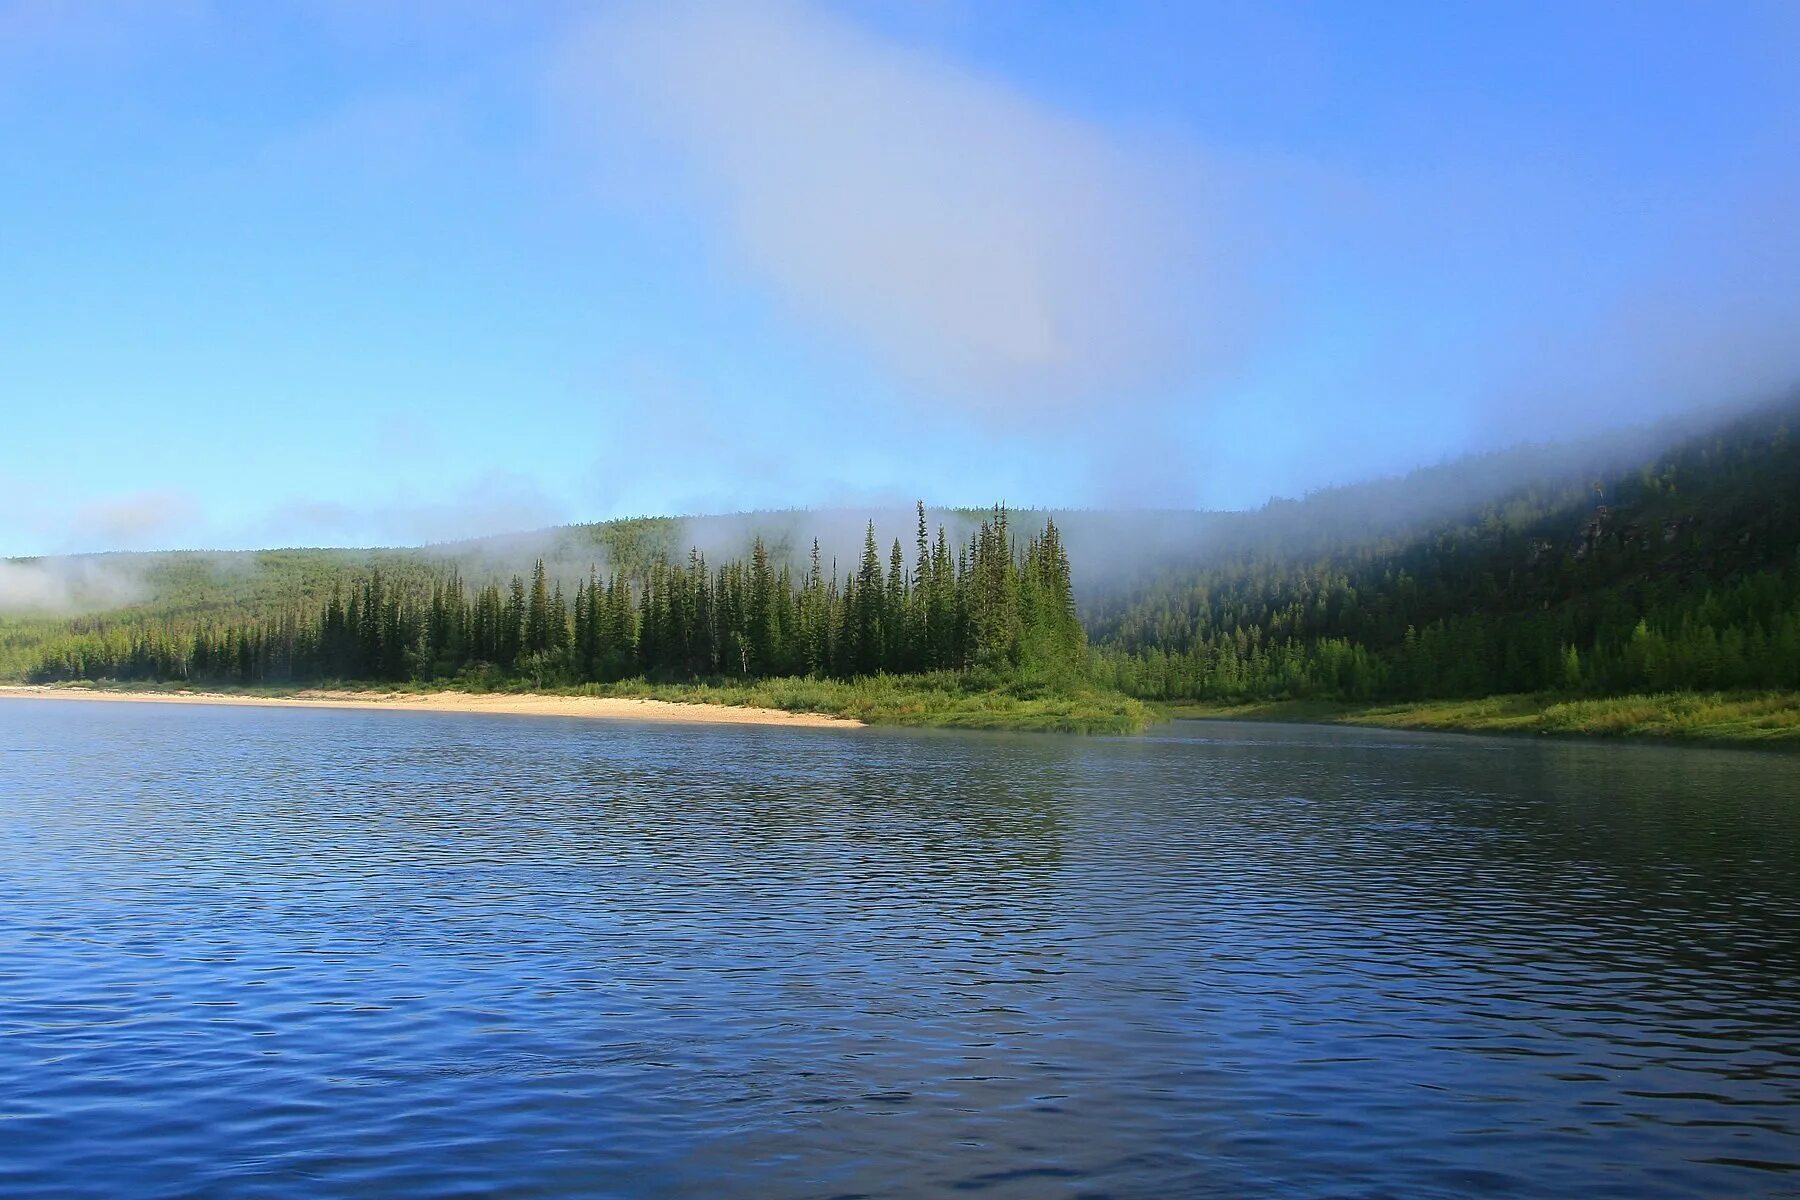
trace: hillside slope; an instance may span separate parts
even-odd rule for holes
[[[1395,531],[1322,539],[1329,513],[1366,508],[1360,489],[1313,498],[1290,513],[1292,535],[1247,539],[1198,567],[1165,569],[1150,581],[1090,595],[1083,611],[1103,679],[1132,694],[1153,698],[1434,697],[1555,689],[1617,693],[1629,690],[1800,686],[1800,448],[1793,435],[1800,408],[1791,402],[1759,410],[1679,441],[1636,465],[1599,474],[1527,479],[1467,512]]]
[[[1613,694],[1634,690],[1800,687],[1800,450],[1792,435],[1800,404],[1793,399],[1710,425],[1671,425],[1567,445],[1522,447],[1240,512],[1013,512],[1011,535],[1028,541],[1053,520],[1060,530],[1096,681],[1146,699],[1189,700],[1431,698],[1542,690]],[[471,593],[528,578],[542,560],[548,585],[574,593],[590,578],[618,575],[631,590],[701,554],[714,563],[745,559],[760,537],[773,570],[805,576],[816,539],[826,580],[849,587],[872,520],[883,552],[896,540],[908,546],[899,590],[911,586],[914,512],[897,509],[628,519],[406,550],[294,549],[238,553],[118,554],[0,564],[39,577],[37,593],[83,610],[73,615],[27,610],[0,616],[0,677],[91,675],[105,665],[77,665],[71,647],[218,637],[223,631],[314,619],[334,594],[353,595],[379,570],[385,595],[422,608],[450,580]],[[932,509],[928,524],[948,530],[952,560],[986,513]],[[621,637],[642,635],[642,612],[618,618]]]

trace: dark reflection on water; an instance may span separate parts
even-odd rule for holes
[[[849,1196],[978,1192],[992,1196],[1800,1195],[1800,763],[1746,754],[1199,724],[1121,740],[636,726],[446,715],[0,702],[0,1188],[9,1196]]]

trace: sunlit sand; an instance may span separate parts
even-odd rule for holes
[[[309,689],[282,696],[254,696],[204,691],[156,692],[105,691],[74,687],[15,685],[0,687],[0,698],[295,707],[319,707],[544,716],[656,722],[858,727],[864,723],[853,719],[767,708],[681,703],[638,698],[515,694],[361,692]]]

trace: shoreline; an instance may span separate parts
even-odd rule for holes
[[[686,724],[751,724],[764,726],[862,728],[866,723],[852,718],[771,708],[675,702],[654,699],[525,693],[478,693],[447,690],[426,693],[307,688],[281,694],[261,695],[205,690],[155,691],[38,684],[0,685],[0,699],[20,699],[278,707],[304,707],[423,712],[478,713]]]
[[[1524,694],[1500,695],[1468,700],[1434,700],[1407,702],[1354,702],[1289,700],[1207,703],[1164,703],[1158,709],[1166,719],[1247,721],[1602,742],[1753,750],[1790,754],[1800,753],[1800,692],[1735,693],[1669,693],[1598,698]]]

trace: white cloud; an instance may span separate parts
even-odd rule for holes
[[[847,333],[915,378],[921,389],[990,413],[1081,401],[1168,382],[1219,330],[1221,314],[1200,285],[1204,203],[1189,173],[1094,124],[1056,111],[1013,89],[930,55],[881,40],[802,4],[705,6],[677,1],[618,9],[576,38],[563,63],[565,94],[584,107],[621,155],[632,139],[648,137],[698,177],[739,261],[807,319]]]

